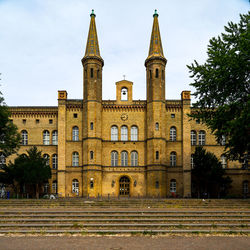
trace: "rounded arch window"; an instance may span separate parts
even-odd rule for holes
[[[116,151],[112,151],[111,154],[111,166],[118,166],[118,152]]]
[[[205,145],[206,138],[206,134],[204,130],[200,130],[202,131],[199,131],[199,145]]]
[[[21,132],[22,142],[21,141],[22,145],[28,145],[28,132],[26,130],[22,130]]]
[[[197,135],[195,130],[192,130],[191,133],[191,145],[196,145],[197,143]]]
[[[176,127],[172,126],[170,129],[170,141],[176,141]]]
[[[138,127],[134,125],[131,127],[131,141],[137,141],[138,139]]]
[[[44,154],[43,157],[45,159],[47,167],[48,166],[50,165],[50,156],[48,154]]]
[[[131,154],[131,166],[138,166],[138,152],[136,151],[132,151]]]
[[[114,125],[114,126],[111,127],[111,141],[118,141],[118,127]]]
[[[121,154],[121,166],[128,166],[128,155],[127,151],[122,151]]]
[[[76,126],[74,126],[72,130],[72,140],[74,141],[78,141],[79,139],[79,128]]]
[[[170,155],[170,165],[172,166],[176,166],[176,152],[171,152]]]
[[[121,141],[127,141],[128,139],[128,130],[127,126],[123,125],[121,128]]]
[[[170,184],[170,192],[172,193],[176,193],[176,180],[175,179],[171,179]]]
[[[50,143],[50,134],[48,130],[45,130],[43,133],[43,144],[45,145],[49,145]]]
[[[72,157],[72,166],[79,166],[79,153],[77,152],[73,152]]]
[[[52,145],[58,145],[58,134],[57,130],[54,130],[52,133]]]

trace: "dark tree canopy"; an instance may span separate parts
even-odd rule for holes
[[[231,180],[229,177],[225,177],[225,169],[223,169],[220,162],[214,154],[210,152],[206,152],[206,150],[201,147],[197,147],[193,156],[193,160],[194,166],[192,170],[192,181],[196,188],[198,199],[203,193],[207,193],[210,197],[214,197],[219,198],[221,195],[225,195],[227,190],[230,186]]]
[[[216,136],[218,143],[224,135],[226,138],[226,143],[225,147],[227,156],[234,160],[243,160],[250,151],[250,59],[250,12],[244,15],[240,15],[240,21],[238,24],[230,22],[225,27],[225,32],[216,38],[212,38],[209,42],[207,53],[208,57],[204,64],[199,64],[196,60],[188,67],[194,82],[190,84],[196,89],[193,95],[197,98],[191,117],[200,120],[208,126]]]
[[[9,118],[10,114],[7,107],[4,102],[4,97],[3,99],[2,95],[0,91],[0,152],[3,152],[6,157],[14,153],[18,150],[20,142],[20,135],[17,131],[17,127],[11,122]]]
[[[42,152],[38,150],[35,146],[27,150],[27,155],[25,154],[19,155],[14,161],[14,163],[11,163],[7,166],[2,167],[2,171],[0,173],[0,180],[7,184],[17,183],[21,187],[25,185],[33,186],[38,198],[39,188],[42,184],[47,182],[51,177],[51,171],[50,166],[46,164],[46,160],[42,156]]]

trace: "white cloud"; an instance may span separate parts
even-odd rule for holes
[[[134,99],[145,99],[146,93],[145,72],[144,61],[147,56],[153,20],[152,15],[156,7],[159,13],[159,20],[163,46],[165,55],[168,60],[166,71],[166,99],[179,99],[181,90],[190,89],[190,81],[186,65],[191,63],[195,59],[202,63],[206,57],[206,49],[209,39],[220,34],[228,21],[238,22],[240,13],[245,13],[249,7],[247,1],[231,0],[191,0],[187,1],[181,0],[177,1],[163,0],[153,1],[146,0],[131,1],[73,0],[69,1],[65,0],[1,0],[0,5],[0,71],[2,75],[1,87],[8,105],[57,105],[57,90],[66,89],[70,98],[82,99],[82,72],[81,59],[84,54],[90,19],[89,15],[92,8],[95,9],[98,35],[101,54],[105,63],[103,71],[103,99],[115,99],[115,82],[121,80],[124,73],[127,79],[134,82]]]

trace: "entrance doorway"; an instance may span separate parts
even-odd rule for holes
[[[130,192],[130,181],[128,177],[124,176],[120,178],[119,183],[119,195],[122,196],[129,196]]]

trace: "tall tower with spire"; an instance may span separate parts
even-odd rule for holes
[[[145,61],[147,85],[147,149],[147,196],[156,196],[165,197],[167,188],[166,187],[166,119],[165,96],[165,68],[167,61],[164,56],[159,27],[157,10],[155,10],[152,30],[148,57],[147,57]]]
[[[102,127],[102,87],[102,69],[104,62],[100,55],[99,45],[98,40],[96,27],[94,10],[92,10],[88,36],[85,54],[82,60],[83,70],[84,68],[83,87],[83,132],[82,130],[83,138],[83,188],[84,196],[88,195],[90,196],[97,197],[101,192],[101,183],[102,145],[101,135]]]

